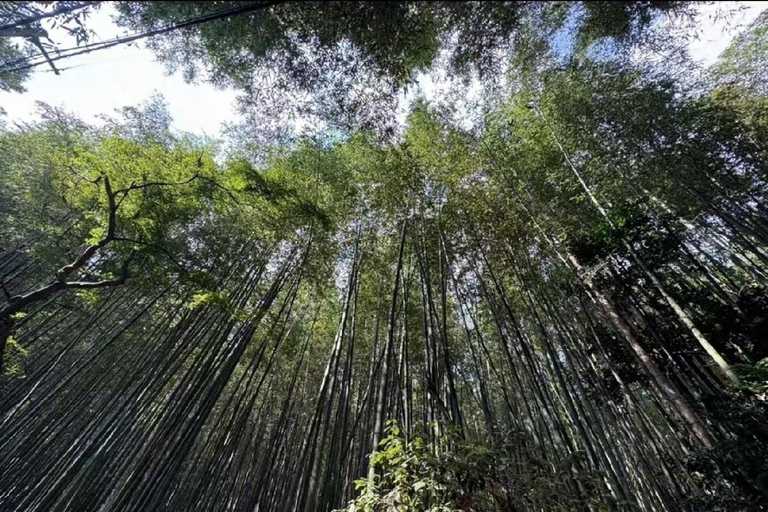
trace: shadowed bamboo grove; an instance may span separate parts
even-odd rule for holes
[[[486,101],[471,129],[451,102],[416,100],[399,135],[338,128],[313,136],[227,150],[210,139],[174,132],[162,100],[125,109],[96,127],[52,106],[43,108],[39,120],[0,128],[0,325],[3,371],[0,381],[0,511],[254,511],[297,512],[421,510],[511,511],[750,511],[767,507],[768,279],[768,99],[759,91],[731,81],[693,90],[666,74],[587,57],[523,74],[508,87],[485,92]],[[121,14],[151,27],[159,5],[144,8],[130,1]],[[302,23],[311,7],[268,11],[280,24]],[[338,16],[374,16],[337,1]],[[437,1],[432,20],[461,16]],[[323,48],[338,35],[323,24],[317,44]],[[209,49],[217,66],[232,66],[215,48]],[[199,37],[215,38],[223,25],[214,25]],[[497,14],[470,2],[475,16]]]

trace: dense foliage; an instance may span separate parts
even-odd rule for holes
[[[264,107],[260,94],[274,94],[280,114],[318,115],[328,121],[310,136],[273,137],[270,126],[254,125],[224,141],[177,133],[161,97],[127,108],[93,126],[60,109],[42,106],[38,120],[0,126],[0,423],[0,509],[14,511],[476,511],[765,511],[768,492],[768,210],[768,99],[759,81],[764,15],[704,74],[679,78],[663,63],[636,58],[643,51],[683,53],[666,22],[692,13],[690,2],[355,3],[119,2],[120,23],[139,31],[215,13],[215,19],[150,38],[150,45],[168,65],[243,89],[246,109]],[[398,125],[389,104],[417,74],[438,68],[482,98],[475,106],[454,95],[412,102],[403,125],[384,138],[379,127]],[[5,73],[3,80],[17,88],[26,77]],[[53,13],[56,1],[35,12]]]

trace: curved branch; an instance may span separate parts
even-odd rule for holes
[[[215,179],[205,176],[201,176],[200,178],[208,181],[212,183],[213,185],[227,193],[227,194],[236,204],[240,204],[236,197],[232,194],[231,190],[217,182]]]
[[[131,252],[127,259],[124,262],[121,268],[121,272],[119,277],[115,279],[92,282],[77,281],[64,283],[66,288],[79,289],[87,289],[100,288],[121,285],[128,279],[129,275],[128,270],[133,257],[133,252]]]
[[[94,184],[98,184],[101,180],[103,176],[100,176],[94,179],[90,179],[82,174],[78,171],[76,170],[74,166],[70,165],[69,166],[69,170],[79,178],[84,181]]]
[[[115,202],[115,194],[112,190],[108,176],[104,176],[104,185],[108,200],[108,225],[106,234],[98,243],[89,245],[75,261],[63,267],[57,271],[56,275],[59,282],[65,283],[71,274],[80,268],[92,258],[97,251],[114,239],[116,228],[116,214],[117,206]]]
[[[187,184],[197,179],[203,177],[197,173],[196,173],[189,178],[185,180],[177,182],[157,181],[150,181],[136,184],[134,181],[130,186],[113,191],[115,195],[120,194],[124,194],[124,196],[132,190],[137,190],[154,186],[175,186]]]
[[[159,250],[169,258],[182,272],[186,272],[187,270],[182,264],[178,262],[168,250],[159,244],[152,243],[125,237],[115,237],[112,241],[119,242],[126,242],[153,248]]]
[[[60,280],[56,280],[49,284],[26,294],[10,297],[8,304],[0,310],[0,320],[8,318],[12,315],[22,310],[27,306],[36,302],[47,299],[59,291],[66,289],[84,289],[99,288],[119,285],[124,283],[128,279],[129,275],[128,270],[133,257],[132,251],[121,267],[121,272],[119,277],[115,279],[92,282],[78,281],[69,282]]]

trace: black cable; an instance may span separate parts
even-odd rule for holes
[[[284,2],[286,0],[275,0],[248,5],[226,10],[173,24],[160,28],[128,36],[119,37],[105,42],[93,43],[87,45],[60,50],[59,53],[80,49],[65,55],[59,55],[50,59],[51,62],[115,46],[132,42],[141,39],[193,26],[227,17],[253,12]],[[48,64],[49,60],[43,60],[9,69],[1,69],[20,61],[19,60],[0,66],[0,73],[11,73],[33,68],[40,65]],[[38,54],[31,58],[37,58],[42,55]],[[27,58],[21,60],[31,60]]]
[[[58,55],[54,61],[122,44],[126,44],[135,40],[193,25],[252,10],[257,10],[265,7],[264,3],[252,3],[241,7],[222,10],[214,13],[167,25],[161,28],[128,36],[123,36],[103,41],[57,50]],[[47,63],[46,59],[28,65],[20,66],[6,71],[2,69],[16,64],[42,57],[41,53],[4,63],[0,68],[0,72],[13,72],[27,69]],[[64,52],[71,52],[64,56]]]

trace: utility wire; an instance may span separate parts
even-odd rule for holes
[[[206,23],[227,17],[258,11],[271,6],[282,3],[286,0],[273,0],[243,6],[222,11],[176,23],[152,30],[128,36],[124,36],[101,42],[88,44],[83,46],[70,48],[59,51],[60,55],[50,59],[51,62],[108,48],[165,33]],[[43,60],[8,69],[3,69],[10,65],[17,64],[19,60],[0,66],[0,73],[11,73],[33,68],[48,63],[48,60]],[[22,61],[40,58],[41,53],[32,57],[20,60]],[[71,50],[79,50],[65,54],[61,54]]]
[[[53,61],[111,47],[121,44],[127,44],[136,40],[171,31],[226,17],[260,9],[279,2],[262,2],[260,3],[251,3],[240,7],[222,10],[217,12],[164,26],[157,29],[126,36],[122,36],[103,41],[57,50],[58,55]],[[0,71],[10,66],[39,58],[42,54],[37,54],[5,63],[0,67]],[[45,63],[48,61],[39,61],[31,64],[21,66],[5,71],[12,72],[28,69]]]

